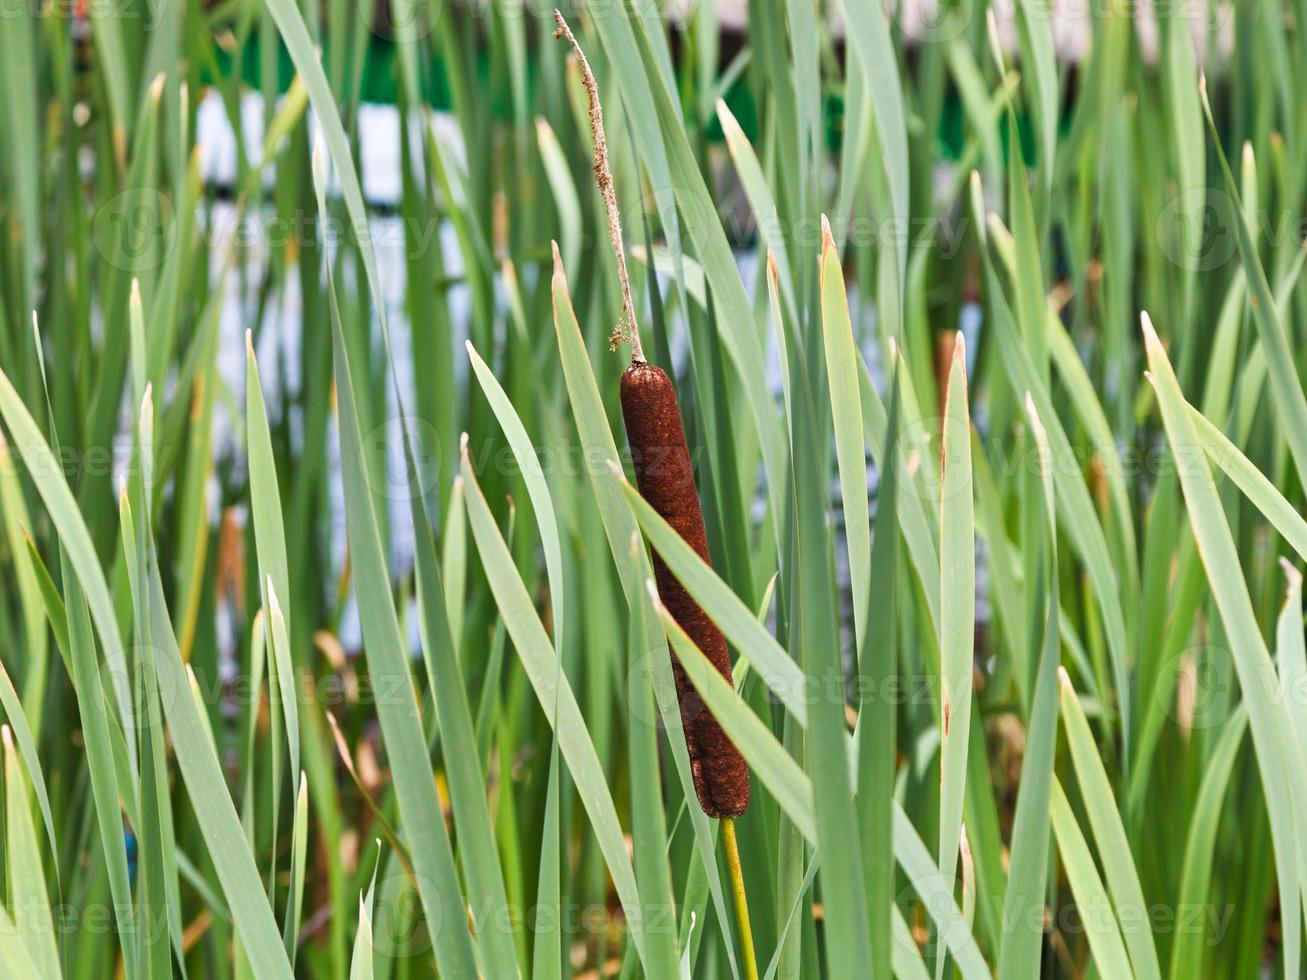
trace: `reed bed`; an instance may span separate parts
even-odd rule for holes
[[[1307,551],[1307,291],[1299,281],[1307,251],[1307,5],[1093,6],[1071,45],[1041,0],[919,7],[753,0],[741,25],[707,2],[669,10],[643,0],[543,9],[507,1],[14,3],[0,13],[0,526],[0,977],[767,978],[1302,977],[1307,884],[1307,665],[1301,574]],[[376,104],[392,106],[398,172],[388,199],[375,194]],[[231,129],[232,166],[216,165],[214,127]]]

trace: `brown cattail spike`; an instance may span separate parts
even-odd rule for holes
[[[674,387],[667,373],[655,366],[633,362],[621,378],[621,403],[634,469],[641,494],[706,563],[710,560],[704,523]],[[711,817],[733,817],[746,811],[750,796],[749,774],[745,760],[709,711],[673,655],[673,671],[697,796],[704,812]],[[728,682],[732,678],[726,638],[655,552],[653,566],[659,597],[678,624]]]

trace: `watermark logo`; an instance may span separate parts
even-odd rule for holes
[[[138,273],[155,270],[165,262],[175,245],[176,233],[173,204],[170,196],[152,188],[130,188],[113,196],[98,207],[93,217],[91,230],[93,243],[100,256],[108,263],[125,272]]]
[[[1159,214],[1155,228],[1159,245],[1163,253],[1172,264],[1187,270],[1200,272],[1220,269],[1237,256],[1238,244],[1235,222],[1240,220],[1234,200],[1223,191],[1203,187],[1186,190],[1169,201]]]
[[[387,419],[370,430],[361,441],[366,474],[371,490],[388,501],[408,501],[415,495],[426,497],[435,489],[440,476],[441,440],[434,426],[417,416],[395,417]],[[409,455],[405,443],[405,428],[413,454],[411,474]]]
[[[387,861],[387,866],[376,882],[373,894],[371,917],[374,951],[389,958],[414,957],[431,951],[439,932],[444,899],[432,883],[423,879],[420,891],[414,877],[397,862]]]

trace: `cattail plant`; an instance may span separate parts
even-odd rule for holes
[[[594,144],[594,174],[602,197],[611,244],[616,257],[622,297],[622,315],[609,341],[614,351],[623,340],[632,344],[632,360],[621,377],[620,400],[639,492],[707,564],[711,564],[701,506],[674,384],[665,370],[646,362],[631,294],[619,216],[609,164],[598,89],[586,57],[559,10],[555,10],[556,37],[567,39],[576,54],[589,102],[589,118]],[[747,976],[757,976],[742,875],[733,822],[750,804],[749,770],[743,756],[707,708],[673,653],[672,669],[697,799],[706,815],[720,819],[733,883]],[[674,619],[724,678],[733,679],[725,636],[654,551],[653,566],[659,597]]]

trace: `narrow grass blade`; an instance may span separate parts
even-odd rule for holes
[[[1012,830],[1010,866],[1003,907],[1003,938],[999,967],[999,978],[1020,978],[1040,974],[1044,932],[1045,897],[1048,887],[1050,801],[1057,736],[1057,682],[1060,648],[1055,495],[1052,455],[1046,431],[1031,398],[1027,395],[1025,409],[1038,454],[1038,503],[1043,515],[1042,538],[1025,546],[1038,547],[1037,580],[1026,584],[1035,624],[1032,638],[1038,638],[1038,657],[1025,737],[1026,745]]]
[[[1053,5],[1045,0],[1021,0],[1017,5],[1017,21],[1024,76],[1031,96],[1033,121],[1039,145],[1039,166],[1042,177],[1043,197],[1047,198],[1051,190],[1055,165],[1055,152],[1057,136],[1058,88],[1053,39]]]
[[[467,574],[466,513],[464,505],[461,475],[455,475],[451,489],[449,509],[442,526],[443,533],[441,563],[451,638],[456,653],[461,649],[463,629],[464,608],[467,595],[466,578]]]
[[[375,973],[375,950],[372,921],[374,896],[376,881],[376,867],[374,867],[372,880],[365,894],[360,894],[357,925],[354,945],[351,957],[350,980],[373,980]],[[377,865],[378,868],[381,862],[379,857]]]
[[[289,881],[282,931],[288,957],[293,968],[297,957],[306,872],[308,833],[308,777],[301,771],[292,827]]]
[[[12,10],[0,41],[0,77],[9,93],[5,118],[9,133],[6,171],[12,181],[13,201],[16,206],[15,242],[20,256],[22,312],[35,308],[37,263],[42,241],[41,214],[42,199],[40,170],[42,158],[38,108],[39,83],[36,36],[40,25],[40,9],[31,7]]]
[[[812,780],[818,847],[828,853],[840,855],[840,868],[827,864],[821,877],[825,934],[833,952],[830,969],[838,975],[851,974],[870,959],[867,904],[853,784],[855,775],[850,766],[845,665],[840,652],[833,549],[826,514],[828,487],[829,452],[823,412],[817,410],[819,393],[812,388],[807,372],[793,370],[794,393],[791,444],[792,517],[794,538],[790,603],[793,620],[791,644],[800,661],[805,681],[816,682],[821,694],[810,699],[804,765]]]
[[[555,639],[566,636],[563,577],[563,553],[553,501],[535,446],[512,403],[495,377],[469,341],[467,351],[475,375],[510,444],[529,494],[541,537],[549,579],[553,621],[552,629]]]
[[[930,496],[920,491],[920,485],[909,481],[919,470],[920,459],[908,458],[912,448],[887,440],[887,411],[875,391],[865,361],[859,361],[859,387],[865,438],[879,469],[893,467],[910,478],[899,497],[898,516],[907,552],[917,575],[930,615],[931,627],[938,635],[940,602],[939,561],[937,543],[938,515],[930,515],[926,503]],[[913,425],[913,414],[907,406],[907,376],[896,371],[904,404],[900,407],[903,414],[902,428],[907,429]]]
[[[23,769],[10,727],[6,725],[2,728],[5,784],[6,848],[6,870],[9,883],[9,907],[21,916],[21,937],[36,967],[33,976],[57,978],[62,975],[44,868],[31,815],[29,790],[31,785]]]
[[[1060,687],[1061,716],[1075,770],[1106,879],[1109,893],[1120,917],[1124,940],[1132,962],[1135,976],[1147,980],[1160,980],[1161,973],[1151,927],[1146,912],[1147,906],[1129,843],[1114,797],[1110,780],[1099,755],[1085,713],[1066,673],[1062,671]]]
[[[131,936],[133,908],[119,801],[121,795],[136,799],[134,791],[119,784],[111,742],[112,737],[87,603],[65,549],[61,549],[65,597],[68,619],[69,658],[73,666],[72,678],[83,731],[98,832],[119,930]],[[135,942],[123,942],[122,952],[127,973],[132,976],[136,966]]]
[[[880,471],[870,567],[871,590],[868,599],[867,626],[869,641],[858,668],[860,699],[854,737],[858,742],[857,795],[869,920],[872,976],[887,976],[891,968],[894,867],[892,852],[892,805],[896,764],[896,733],[898,709],[893,698],[882,696],[899,675],[897,615],[899,530],[898,523],[898,466],[890,465]],[[891,382],[891,399],[886,430],[886,443],[896,445],[900,434],[897,374]]]
[[[1040,242],[1034,203],[1031,198],[1016,125],[1010,118],[1009,133],[1009,172],[1008,177],[1012,252],[1014,261],[1010,270],[1017,322],[1037,371],[1047,384],[1048,374],[1047,303],[1044,287]],[[1043,0],[1024,0],[1018,7],[1023,12]],[[1033,15],[1042,27],[1047,31],[1047,17]]]
[[[863,442],[857,366],[860,356],[855,346],[840,256],[824,215],[822,221],[823,241],[820,262],[822,332],[843,510],[855,625],[856,650],[861,658],[867,626],[866,613],[870,590],[870,564],[871,548],[865,452]]]
[[[1224,433],[1194,406],[1187,405],[1188,413],[1196,437],[1208,459],[1234,482],[1249,500],[1301,557],[1307,558],[1307,522],[1281,492],[1238,448]]]
[[[759,229],[764,238],[768,254],[775,265],[776,280],[787,302],[787,311],[791,317],[797,316],[793,276],[785,237],[782,233],[775,200],[757,156],[745,133],[725,102],[719,98],[716,105],[716,114],[723,131],[727,146]]]
[[[971,724],[975,615],[975,541],[970,428],[964,339],[959,332],[950,369],[943,432],[940,531],[941,658],[940,685],[941,782],[938,867],[949,881],[955,873],[965,795],[966,763]]]
[[[1181,254],[1197,261],[1204,255],[1207,199],[1206,155],[1203,148],[1201,111],[1197,91],[1203,83],[1200,70],[1196,67],[1188,20],[1175,11],[1162,22],[1162,79],[1171,131],[1173,157],[1177,173],[1176,200],[1180,217]],[[1182,302],[1180,313],[1187,323],[1191,313],[1198,265],[1194,260],[1182,274]]]
[[[15,465],[6,439],[0,432],[0,517],[3,521],[4,533],[13,565],[23,617],[23,664],[24,700],[32,730],[39,736],[44,710],[44,698],[49,670],[49,634],[45,626],[46,620],[38,560],[34,559],[27,543],[26,528],[32,526]]]
[[[1231,648],[1232,657],[1248,712],[1270,822],[1283,906],[1297,910],[1303,875],[1303,826],[1307,811],[1297,803],[1302,787],[1307,784],[1302,755],[1278,692],[1279,685],[1266,645],[1257,626],[1239,556],[1190,417],[1163,347],[1145,312],[1142,321],[1152,381],[1174,456],[1186,463],[1178,469],[1193,532]],[[1283,954],[1291,975],[1298,973],[1297,951],[1286,947]]]
[[[536,901],[537,914],[532,959],[532,980],[563,980],[560,862],[561,839],[560,833],[558,736],[552,738],[543,826],[541,830],[540,861]]]
[[[1087,844],[1060,783],[1054,780],[1052,803],[1052,824],[1063,863],[1076,903],[1082,909],[1095,911],[1085,916],[1085,932],[1097,967],[1103,977],[1129,977],[1133,975],[1113,908],[1099,876]]]
[[[1248,286],[1252,317],[1265,352],[1272,399],[1281,423],[1279,430],[1288,444],[1300,481],[1307,486],[1307,402],[1281,317],[1259,256],[1247,215],[1242,209],[1234,209],[1236,213],[1231,216]],[[1203,107],[1224,177],[1226,190],[1234,200],[1239,200],[1239,189],[1224,153],[1208,103],[1204,83],[1202,87]]]
[[[566,157],[553,130],[546,119],[541,117],[536,120],[537,142],[546,174],[554,197],[559,219],[561,247],[565,267],[573,276],[579,272],[578,264],[582,239],[581,203]]]
[[[1303,620],[1302,595],[1303,580],[1301,572],[1285,559],[1280,559],[1288,582],[1287,594],[1277,624],[1277,649],[1276,656],[1282,694],[1286,704],[1301,706],[1302,693],[1307,691],[1307,637],[1301,627]],[[1290,717],[1304,752],[1307,753],[1307,712],[1290,710]]]
[[[1214,851],[1223,803],[1232,770],[1247,729],[1247,712],[1240,706],[1227,722],[1209,759],[1202,783],[1194,805],[1184,852],[1183,869],[1176,907],[1182,915],[1191,910],[1205,907],[1210,902]],[[1177,933],[1172,947],[1169,980],[1182,980],[1203,975],[1203,960],[1211,939],[1201,930],[1191,929]]]
[[[300,773],[300,731],[294,667],[291,654],[289,612],[279,601],[291,596],[284,521],[276,465],[262,389],[251,333],[246,331],[246,426],[249,467],[250,496],[263,607],[269,612],[269,634],[289,754],[290,774]]]
[[[293,975],[272,910],[231,800],[206,725],[196,707],[172,629],[155,555],[149,554],[148,597],[152,639],[157,648],[153,661],[158,676],[159,693],[170,731],[177,762],[218,875],[244,949],[260,976],[289,978]]]
[[[1138,552],[1133,515],[1120,452],[1106,415],[1095,391],[1093,382],[1086,370],[1069,334],[1059,318],[1047,312],[1049,351],[1061,383],[1066,387],[1077,416],[1095,445],[1095,465],[1101,465],[1107,479],[1116,531],[1120,536],[1124,561],[1122,571],[1130,594],[1138,594]]]
[[[954,882],[941,874],[903,807],[896,799],[894,803],[894,849],[900,866],[934,922],[959,971],[966,980],[977,980],[992,977],[992,972],[984,960],[954,898]]]
[[[21,930],[4,907],[0,907],[0,955],[8,968],[17,976],[30,977],[43,976],[29,952]]]
[[[70,568],[76,575],[85,596],[90,613],[103,644],[123,730],[131,730],[133,713],[131,697],[123,664],[123,645],[114,607],[94,545],[82,514],[62,475],[62,467],[6,374],[0,369],[0,412],[13,438],[11,444],[16,447],[32,473],[51,474],[35,483],[59,535],[62,547],[67,551]],[[134,759],[134,747],[129,745],[129,758]]]
[[[842,5],[847,21],[850,46],[865,76],[873,107],[875,132],[882,154],[881,164],[889,191],[890,216],[899,228],[909,216],[910,168],[903,91],[887,15],[883,9],[851,0],[845,0]],[[902,294],[906,273],[907,247],[896,236],[893,244],[899,296]],[[898,325],[891,324],[890,329],[897,333]]]
[[[915,938],[901,910],[896,904],[893,908],[893,941],[892,958],[894,975],[902,980],[929,980],[930,976],[923,960]]]
[[[18,695],[6,670],[0,663],[0,704],[26,770],[42,816],[46,838],[57,874],[60,866],[53,814],[39,754]]]

